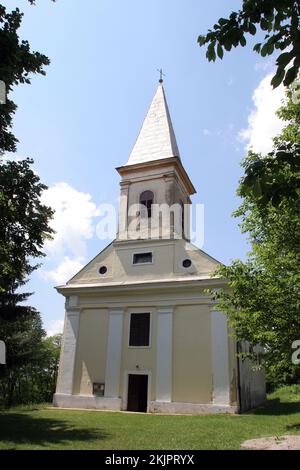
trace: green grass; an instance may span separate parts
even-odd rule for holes
[[[285,434],[300,434],[300,386],[284,387],[270,395],[266,406],[256,411],[242,415],[171,416],[85,411],[79,411],[50,409],[46,406],[20,407],[5,411],[0,413],[0,449],[112,449],[116,450],[153,449],[239,449],[241,442],[247,439],[273,435],[277,436]]]

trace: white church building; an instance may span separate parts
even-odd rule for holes
[[[218,311],[207,290],[227,287],[225,281],[211,276],[219,262],[190,243],[190,219],[191,197],[196,191],[184,167],[179,152],[161,79],[127,164],[116,169],[121,177],[120,188],[119,228],[115,240],[100,253],[66,284],[56,288],[66,299],[65,322],[57,388],[53,405],[65,408],[92,408],[106,410],[124,410],[140,412],[179,413],[196,414],[222,412],[234,413],[257,406],[265,400],[265,379],[263,370],[254,370],[249,363],[237,357],[237,342],[230,333],[225,315]],[[163,210],[171,207],[172,211]]]

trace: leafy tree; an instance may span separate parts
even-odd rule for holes
[[[43,364],[42,359],[47,356],[43,341],[45,334],[42,325],[40,314],[34,308],[21,304],[30,297],[30,293],[18,293],[18,289],[25,284],[28,276],[38,266],[33,264],[33,259],[43,256],[42,248],[45,240],[51,236],[52,230],[49,226],[49,221],[53,214],[51,209],[41,204],[40,197],[46,186],[41,183],[39,177],[32,169],[33,160],[27,159],[20,161],[7,161],[5,159],[0,162],[0,338],[5,341],[7,350],[7,365],[1,368],[0,391],[0,401],[9,407],[18,397],[23,396],[25,383],[33,385],[30,391],[34,392],[33,371]],[[49,64],[49,59],[41,53],[31,51],[28,41],[20,39],[18,33],[23,15],[18,8],[8,14],[4,5],[0,5],[0,78],[5,84],[8,95],[20,82],[30,84],[31,73],[45,74],[43,67]],[[0,105],[0,157],[7,152],[16,152],[17,139],[11,131],[13,116],[17,108],[16,104],[8,98],[5,104]]]
[[[0,337],[5,338],[8,353],[6,366],[0,368],[0,405],[9,407],[13,405],[42,402],[51,402],[55,389],[60,352],[61,334],[46,339],[42,324],[40,313],[31,307],[18,305],[19,302],[24,301],[28,294],[14,294],[9,296],[11,303],[0,306]],[[18,302],[12,306],[11,302]]]
[[[40,196],[45,187],[31,168],[32,160],[28,159],[21,161],[9,161],[0,163],[0,261],[0,338],[5,341],[7,350],[7,364],[5,368],[5,376],[1,382],[2,402],[11,407],[16,391],[17,379],[23,376],[25,370],[39,366],[41,341],[44,335],[40,315],[34,308],[20,304],[28,299],[29,293],[17,293],[19,287],[26,283],[27,276],[38,266],[32,264],[32,258],[43,256],[42,247],[45,239],[51,236],[52,230],[48,224],[53,213],[51,209],[41,204]]]
[[[34,401],[39,401],[48,402],[52,401],[53,395],[55,393],[58,371],[62,338],[62,334],[58,334],[53,336],[49,337],[43,339],[41,347],[41,361],[39,365],[38,372],[35,376],[35,381],[37,384],[37,393],[39,394]]]
[[[233,47],[246,46],[247,42],[246,35],[256,35],[259,28],[266,33],[262,42],[256,43],[253,49],[263,57],[273,54],[277,49],[280,53],[277,58],[277,70],[271,82],[274,88],[280,85],[283,80],[284,86],[289,86],[295,79],[299,70],[300,64],[300,4],[298,0],[243,0],[242,9],[237,12],[232,12],[228,18],[221,18],[206,35],[199,35],[198,42],[200,46],[208,45],[206,55],[209,61],[215,61],[218,56],[222,60],[225,51],[230,51]]]
[[[5,83],[7,95],[13,90],[13,87],[19,84],[30,84],[30,74],[37,74],[45,75],[44,66],[50,63],[49,59],[44,55],[38,52],[32,52],[28,41],[19,39],[18,32],[21,25],[23,15],[18,8],[8,14],[4,6],[0,4],[0,79]],[[0,106],[0,156],[7,152],[15,152],[18,140],[11,131],[13,115],[15,114],[17,107],[12,100],[7,98],[6,103]]]
[[[245,174],[239,183],[238,194],[244,200],[234,216],[241,218],[241,231],[248,234],[251,245],[251,251],[246,262],[235,259],[230,266],[223,266],[218,269],[218,275],[228,280],[230,290],[217,292],[214,297],[220,302],[220,309],[227,313],[230,325],[234,328],[237,339],[249,341],[253,344],[260,344],[266,347],[266,362],[269,380],[280,382],[292,381],[299,377],[299,367],[291,363],[293,341],[300,338],[300,275],[299,271],[300,261],[300,141],[299,137],[300,119],[300,103],[294,104],[288,91],[288,102],[279,110],[278,115],[289,122],[280,135],[274,141],[273,151],[265,156],[250,151],[243,163]]]
[[[42,247],[44,240],[50,236],[52,231],[47,225],[53,213],[50,209],[40,204],[40,196],[45,187],[31,168],[33,160],[27,159],[16,162],[12,161],[0,163],[0,215],[1,219],[0,228],[0,289],[9,293],[15,282],[23,282],[24,278],[37,267],[30,264],[29,259],[42,256]],[[0,5],[0,79],[5,82],[8,95],[12,91],[13,87],[21,83],[30,84],[30,74],[34,73],[45,74],[43,67],[49,64],[49,58],[38,52],[31,52],[28,41],[20,40],[18,33],[23,15],[17,8],[9,14],[3,5]],[[12,119],[16,109],[15,103],[8,98],[5,105],[0,105],[0,156],[7,152],[15,152],[17,140],[11,131]]]
[[[19,403],[26,403],[34,400],[43,401],[49,400],[50,394],[53,393],[58,358],[54,351],[54,346],[47,340],[43,340],[45,333],[43,329],[40,313],[28,305],[21,305],[30,298],[31,293],[20,293],[18,289],[25,284],[27,276],[38,266],[30,264],[29,257],[42,256],[41,248],[45,238],[49,237],[52,231],[48,226],[48,221],[52,213],[51,209],[41,205],[39,197],[44,186],[40,184],[38,176],[30,168],[31,160],[26,160],[19,162],[8,162],[0,165],[0,203],[1,217],[0,236],[3,242],[0,246],[0,257],[2,262],[0,266],[0,278],[1,282],[0,297],[0,338],[5,341],[7,353],[7,364],[0,369],[0,402],[6,406]]]
[[[22,161],[8,161],[0,164],[0,246],[0,290],[8,293],[15,290],[15,282],[22,282],[38,265],[32,265],[32,258],[43,256],[42,247],[45,240],[50,237],[53,231],[48,225],[53,213],[52,209],[41,204],[40,197],[42,192],[47,187],[41,183],[39,177],[31,168],[33,160],[27,159]]]
[[[0,294],[0,337],[5,340],[7,351],[7,362],[5,366],[0,369],[1,374],[0,387],[0,395],[2,403],[7,406],[13,405],[13,398],[16,391],[17,381],[17,377],[24,366],[38,364],[39,362],[39,352],[41,341],[45,333],[42,327],[42,322],[39,314],[33,307],[18,305],[27,299],[30,294],[19,294],[12,292]],[[19,283],[16,283],[15,288],[19,287]]]

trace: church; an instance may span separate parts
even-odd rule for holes
[[[181,160],[161,78],[154,97],[127,163],[117,169],[120,176],[120,199],[118,232],[115,239],[65,285],[57,287],[57,291],[65,297],[66,312],[57,387],[53,402],[56,407],[175,414],[236,413],[261,405],[265,399],[265,378],[263,369],[255,368],[236,354],[240,346],[231,334],[225,315],[221,313],[207,291],[226,287],[227,282],[212,275],[218,264],[216,260],[190,242],[190,221],[191,197],[196,190]]]

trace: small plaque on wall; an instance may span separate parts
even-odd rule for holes
[[[103,398],[105,389],[105,384],[103,383],[93,383],[93,395],[98,396],[102,396]]]

